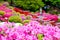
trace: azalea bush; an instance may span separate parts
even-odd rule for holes
[[[12,14],[12,10],[5,6],[6,5],[1,5],[3,6],[0,6],[0,11],[4,11],[2,13],[4,12],[4,16],[6,17],[10,17]]]
[[[41,26],[38,22],[34,21],[31,21],[30,23],[24,26],[17,26],[13,23],[8,22],[7,24],[6,22],[1,24],[0,22],[0,40],[60,40],[60,29],[56,26],[51,26],[47,25],[45,26]]]
[[[2,5],[0,6],[0,10],[1,12],[0,12],[0,15],[3,15],[3,16],[0,16],[0,20],[3,20],[4,21],[4,20],[10,21],[10,22],[17,22],[18,23],[18,22],[20,23],[20,22],[23,22],[24,21],[24,22],[29,22],[30,20],[40,21],[41,19],[40,20],[38,16],[41,16],[39,12],[35,12],[33,15],[32,12],[29,12],[29,11],[24,11],[25,10],[19,9],[14,7],[13,9],[11,9],[10,8],[4,5]],[[57,15],[47,14],[44,11],[42,15],[44,18],[42,19],[42,22],[43,20],[50,20],[50,21],[55,21],[55,22],[58,20],[58,16]],[[19,16],[19,17],[16,17],[16,16]],[[13,16],[13,17],[12,17]],[[15,17],[16,17],[16,18]],[[22,20],[22,21],[21,21]],[[25,20],[25,21],[24,20]],[[28,21],[27,21],[28,20]]]
[[[0,7],[0,21],[8,21],[8,19],[11,15],[12,17],[12,10],[6,6],[2,4]]]
[[[47,14],[43,14],[44,18],[47,18],[47,20],[56,21],[58,20],[58,16],[57,15]]]

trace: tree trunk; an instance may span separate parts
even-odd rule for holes
[[[13,3],[13,0],[11,0],[10,4],[12,7]]]
[[[8,0],[3,0],[6,1]]]

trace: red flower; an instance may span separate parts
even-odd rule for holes
[[[25,11],[21,9],[18,8],[14,8],[15,11],[25,15],[27,15],[25,16],[29,15],[30,12],[29,11]]]
[[[23,14],[27,16],[28,15],[31,13],[28,11],[23,11]]]
[[[23,12],[23,10],[18,8],[14,8],[15,11],[21,13]]]
[[[48,20],[48,18],[44,17],[43,20]]]
[[[37,18],[37,16],[36,15],[32,15],[33,18]]]

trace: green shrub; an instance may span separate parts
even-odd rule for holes
[[[60,12],[54,11],[53,10],[53,14],[57,14],[55,15],[60,14]]]
[[[22,8],[26,10],[35,11],[39,10],[40,7],[44,7],[44,2],[43,4],[42,0],[14,0],[13,3],[14,5]]]
[[[18,16],[12,16],[9,18],[9,22],[21,23],[22,23],[22,19]]]
[[[31,21],[29,20],[24,20],[23,23],[29,23]]]
[[[47,11],[52,14],[57,14],[57,11],[53,10],[49,10],[51,11]]]
[[[0,0],[0,2],[1,2],[5,0]]]
[[[38,34],[38,36],[37,34],[38,40],[42,40],[43,36],[42,34]]]
[[[60,19],[58,19],[58,22],[60,22]]]
[[[2,15],[4,15],[4,11],[0,11],[0,15],[4,16]]]
[[[46,0],[44,1],[48,1],[52,2],[53,6],[54,5],[58,2],[59,4],[60,0]]]
[[[58,6],[60,7],[59,4],[60,6],[60,0],[45,0],[45,2],[50,2],[51,5],[59,7]]]
[[[48,11],[49,13],[58,15],[59,13],[60,15],[60,12],[59,12],[56,10],[52,9]]]

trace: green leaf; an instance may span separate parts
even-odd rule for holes
[[[37,34],[38,40],[42,40],[43,36],[42,34],[38,34],[38,36]]]

